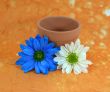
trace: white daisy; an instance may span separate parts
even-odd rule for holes
[[[72,44],[65,44],[65,46],[61,46],[61,50],[57,53],[56,54],[56,58],[55,56],[54,61],[56,61],[58,65],[57,69],[58,67],[58,69],[62,69],[63,74],[64,73],[66,72],[68,74],[72,72],[72,70],[73,70],[75,74],[80,74],[81,72],[86,73],[88,72],[87,68],[89,67],[87,66],[92,64],[92,62],[86,59],[86,53],[89,49],[89,47],[83,47],[85,46],[80,44],[80,40],[78,38],[75,43],[73,42],[70,43]]]

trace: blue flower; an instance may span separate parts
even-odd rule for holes
[[[57,65],[54,61],[53,58],[55,54],[59,49],[59,48],[54,46],[56,45],[52,42],[49,42],[48,38],[49,37],[45,36],[41,38],[40,35],[38,35],[34,38],[30,37],[30,39],[28,40],[26,40],[26,45],[21,44],[20,47],[22,51],[17,54],[21,57],[16,61],[16,65],[22,66],[21,67],[21,68],[25,73],[31,71],[31,70],[35,70],[35,71],[38,75],[39,73],[48,74],[49,71],[55,71],[57,69]]]

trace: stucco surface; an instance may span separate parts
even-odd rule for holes
[[[72,3],[67,0],[0,0],[0,92],[110,92],[110,16],[103,12],[109,9],[110,9],[110,0],[72,0],[76,2]],[[38,75],[33,71],[30,72],[25,74],[20,69],[20,68],[15,65],[16,60],[20,57],[16,55],[19,50],[20,52],[19,44],[22,43],[31,36],[33,37],[38,33],[36,24],[38,20],[46,16],[54,16],[62,15],[74,18],[80,21],[81,25],[81,29],[80,38],[82,43],[90,47],[90,49],[88,53],[87,54],[87,58],[91,60],[93,63],[93,65],[89,67],[89,73],[87,74],[74,75],[74,73],[68,74],[70,75],[62,74],[60,70],[58,70],[54,72],[49,73],[48,75],[44,75],[40,74]]]

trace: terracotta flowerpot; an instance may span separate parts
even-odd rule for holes
[[[38,25],[38,30],[41,36],[45,35],[48,36],[51,41],[55,42],[57,46],[59,46],[63,45],[67,43],[71,43],[69,42],[74,41],[78,38],[80,31],[80,23],[78,21],[68,17],[60,16],[49,16],[51,17],[46,17],[40,20],[37,25]]]

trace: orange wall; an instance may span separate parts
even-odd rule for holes
[[[77,2],[73,3],[75,4],[71,4],[70,5],[69,0],[0,0],[0,92],[42,92],[46,91],[47,92],[110,92],[110,16],[106,16],[103,12],[107,9],[110,9],[110,0],[72,0]],[[19,46],[20,43],[24,43],[25,39],[27,39],[31,36],[35,36],[37,33],[37,26],[36,24],[38,20],[46,16],[52,16],[54,15],[62,15],[74,18],[80,21],[82,27],[81,28],[80,38],[83,44],[84,44],[91,47],[91,48],[87,55],[89,59],[93,61],[93,65],[89,67],[89,73],[87,74],[82,74],[77,76],[73,74],[68,75],[64,74],[63,74],[58,70],[54,72],[50,73],[46,76],[42,75],[37,75],[33,72],[32,72],[25,74],[21,71],[19,67],[16,67],[15,62],[19,57],[15,54],[19,51],[20,51]]]

